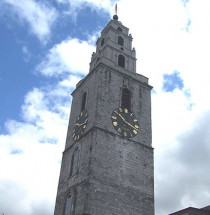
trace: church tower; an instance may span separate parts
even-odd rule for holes
[[[152,87],[148,84],[148,78],[136,73],[136,55],[135,50],[132,46],[132,37],[129,33],[129,29],[120,22],[115,14],[113,18],[102,31],[100,37],[97,42],[96,52],[92,53],[89,72],[85,78],[78,82],[75,89],[72,94],[73,98],[66,141],[66,145],[63,155],[54,215],[154,215],[154,171],[151,126],[151,91]]]

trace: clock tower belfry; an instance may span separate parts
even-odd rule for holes
[[[102,31],[100,37],[97,41],[96,52],[92,54],[89,72],[85,78],[78,82],[75,89],[72,94],[73,97],[65,148],[63,155],[57,195],[54,215],[154,215],[154,170],[151,125],[151,91],[152,87],[148,84],[148,78],[136,73],[136,55],[135,50],[132,46],[132,37],[128,30],[118,19],[116,14],[113,18]]]

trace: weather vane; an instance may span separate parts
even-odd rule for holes
[[[115,5],[115,15],[117,15],[117,2]]]

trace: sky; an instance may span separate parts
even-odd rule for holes
[[[71,103],[71,93],[75,88],[76,83],[88,73],[91,55],[95,48],[95,44],[100,32],[110,20],[114,13],[114,0],[50,0],[46,1],[36,0],[0,0],[0,7],[0,177],[0,214],[11,215],[53,215],[62,155],[64,148]],[[137,53],[137,72],[149,78],[149,83],[153,86],[152,95],[152,124],[155,172],[155,215],[165,215],[190,206],[200,208],[210,204],[210,173],[209,169],[210,157],[210,101],[209,97],[210,87],[209,81],[210,65],[210,0],[118,0],[118,16],[123,25],[129,28],[133,38],[133,44]]]

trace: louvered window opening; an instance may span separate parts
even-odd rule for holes
[[[125,68],[125,57],[123,55],[119,55],[118,58],[118,65],[123,68]]]
[[[66,202],[65,211],[65,215],[70,215],[71,214],[72,202],[72,196],[70,193],[67,197]]]
[[[79,155],[79,150],[80,149],[76,148],[72,157],[71,173],[70,175],[72,176],[76,175],[78,167]]]
[[[86,91],[83,95],[82,100],[81,109],[82,110],[80,111],[85,110],[86,106],[86,95],[87,95]]]
[[[130,105],[131,107],[130,103],[131,105],[131,94],[129,90],[127,89],[123,89],[122,92],[122,107],[124,108],[128,108],[126,109],[130,110]]]
[[[120,36],[118,36],[118,44],[122,46],[124,46],[124,39]]]
[[[101,42],[101,46],[103,46],[105,41],[104,38],[103,38]]]

